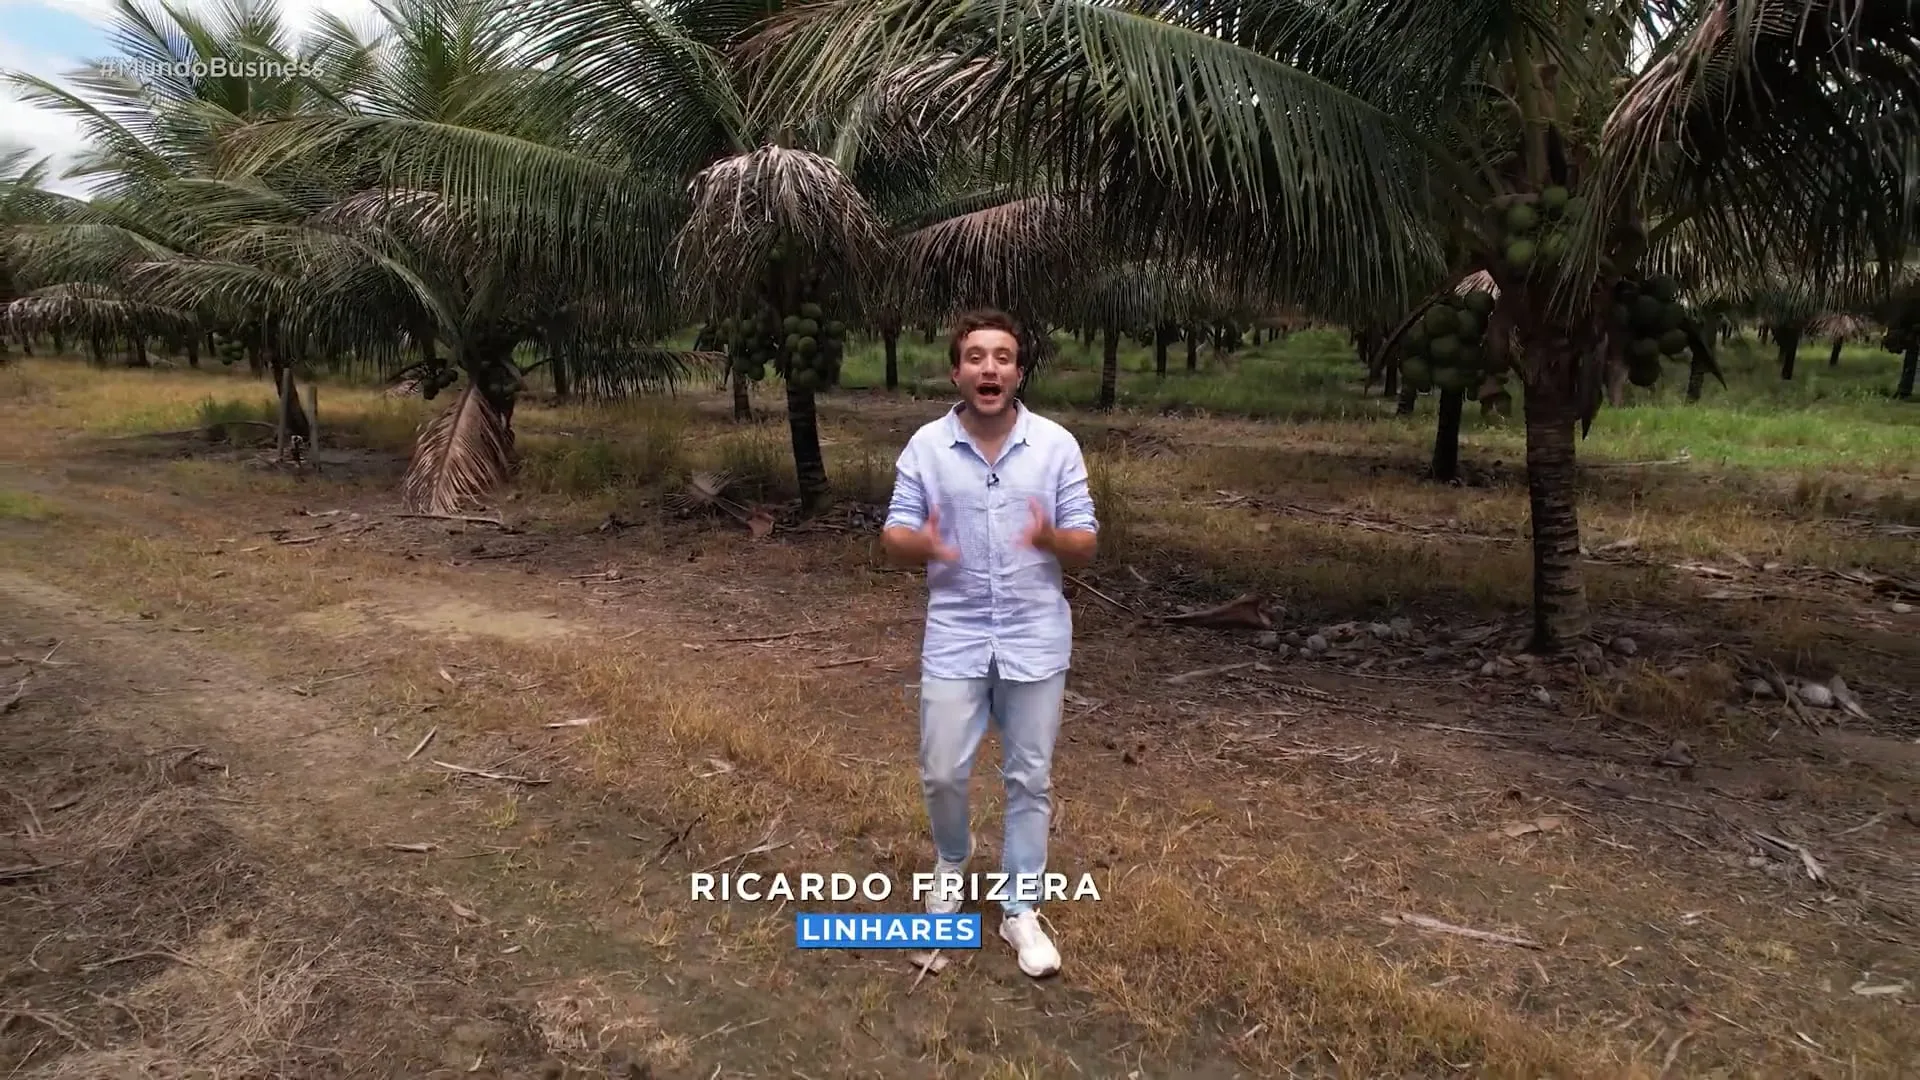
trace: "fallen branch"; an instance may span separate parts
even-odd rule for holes
[[[1494,943],[1511,945],[1533,949],[1544,949],[1543,945],[1526,938],[1458,926],[1422,915],[1403,913],[1381,916],[1381,921],[1390,925],[1406,925],[1435,932],[1444,933]]]
[[[783,848],[794,842],[790,839],[778,842],[765,842],[736,855],[730,855],[718,860],[706,867],[702,868],[701,872],[706,872],[732,861],[738,860],[736,866],[752,855],[765,853]]]
[[[444,520],[472,524],[482,524],[494,526],[508,532],[518,532],[515,528],[502,520],[483,516],[427,513],[402,513],[396,516],[406,519]]]
[[[498,781],[536,786],[547,784],[551,782],[549,778],[536,778],[500,773],[495,771],[470,767],[434,760],[432,764],[452,772]]]
[[[816,665],[816,669],[826,669],[863,664],[880,658],[876,655],[826,662]]]
[[[816,627],[765,635],[754,635],[713,639],[709,639],[709,643],[752,643],[782,640],[804,635],[823,632],[835,628],[831,627]]]
[[[1129,606],[1109,596],[1079,577],[1070,573],[1063,575],[1065,579],[1086,590],[1096,597],[1117,609],[1133,615],[1138,618],[1145,618],[1141,613]]]
[[[198,963],[178,953],[165,950],[147,950],[118,956],[98,962],[82,965],[81,970],[90,973],[139,959],[156,958],[170,960],[191,967],[201,967]]]
[[[1765,845],[1790,855],[1797,855],[1810,878],[1818,883],[1826,883],[1826,874],[1824,869],[1804,845],[1788,841],[1755,829],[1751,834]]]
[[[412,760],[427,746],[437,733],[437,726],[433,726],[420,740],[403,760]]]
[[[1178,625],[1188,625],[1219,629],[1246,628],[1265,630],[1273,629],[1273,622],[1268,612],[1266,599],[1258,594],[1248,593],[1215,607],[1168,616],[1158,616],[1160,622]]]
[[[1182,685],[1201,678],[1215,676],[1249,668],[1260,668],[1265,666],[1257,661],[1248,661],[1190,671],[1169,677],[1166,682],[1171,685]]]

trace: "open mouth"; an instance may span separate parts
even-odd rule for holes
[[[1003,393],[1003,389],[998,383],[984,383],[976,386],[975,394],[981,401],[991,403],[1001,400]]]

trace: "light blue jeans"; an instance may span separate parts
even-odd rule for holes
[[[923,788],[937,854],[944,862],[959,863],[970,854],[969,783],[973,761],[991,718],[1001,733],[1005,806],[1001,871],[1008,874],[1003,911],[1010,915],[1033,909],[1036,904],[1015,894],[1016,883],[1024,881],[1035,896],[1046,866],[1051,813],[1050,778],[1052,755],[1060,725],[1067,673],[1063,672],[1039,682],[1017,682],[1000,679],[996,663],[984,678],[952,679],[922,677],[919,694],[921,727],[920,762]],[[982,878],[982,896],[989,883]]]

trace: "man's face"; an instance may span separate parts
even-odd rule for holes
[[[985,416],[997,415],[1010,407],[1013,394],[1019,384],[1018,341],[1013,335],[999,329],[980,329],[970,333],[961,341],[959,363],[952,371],[951,377],[968,407]]]

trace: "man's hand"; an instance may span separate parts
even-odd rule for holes
[[[1021,543],[1031,548],[1051,554],[1056,554],[1057,531],[1048,519],[1043,507],[1038,499],[1030,499],[1031,521],[1020,537]]]
[[[944,543],[939,532],[939,511],[929,506],[926,520],[919,529],[911,530],[897,527],[886,531],[882,537],[893,557],[910,564],[924,564],[930,562],[953,562],[959,559],[959,553]]]
[[[1066,568],[1076,568],[1091,563],[1097,542],[1095,533],[1078,530],[1060,530],[1050,521],[1045,509],[1038,499],[1030,499],[1032,519],[1020,539],[1023,544],[1033,549],[1052,555]]]

